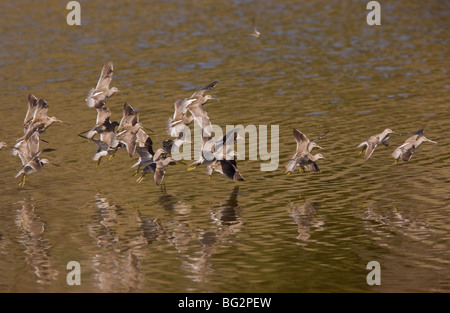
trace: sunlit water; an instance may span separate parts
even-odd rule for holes
[[[450,291],[449,118],[449,4],[445,1],[382,1],[382,26],[371,27],[366,24],[366,1],[169,1],[125,3],[81,1],[82,26],[67,26],[65,1],[40,2],[28,1],[0,3],[0,139],[11,147],[21,134],[29,92],[50,103],[49,113],[71,124],[53,124],[43,136],[41,146],[57,149],[45,156],[51,161],[41,173],[30,175],[23,191],[14,177],[22,163],[10,155],[10,147],[0,151],[0,292],[25,292],[381,292]],[[166,138],[165,123],[173,113],[173,99],[187,97],[204,84],[220,80],[213,92],[221,101],[206,105],[212,122],[219,125],[280,125],[280,167],[274,172],[260,172],[262,160],[238,162],[245,181],[237,184],[216,173],[209,181],[203,167],[189,172],[183,163],[169,168],[165,179],[166,191],[162,193],[149,176],[138,185],[130,167],[136,160],[119,151],[113,161],[104,160],[97,170],[92,157],[97,147],[76,135],[95,124],[96,113],[85,105],[84,96],[96,83],[103,63],[108,59],[114,60],[113,85],[125,92],[111,97],[106,105],[113,111],[113,119],[119,120],[125,101],[139,110],[140,118],[156,145]],[[326,159],[318,161],[321,172],[284,174],[284,166],[295,151],[293,127],[314,138],[329,130],[329,134],[319,141]],[[424,127],[426,136],[440,144],[424,143],[409,162],[393,166],[392,151],[414,132]],[[379,146],[368,163],[357,157],[357,144],[388,127],[404,135],[392,135],[389,147]],[[81,266],[81,286],[67,286],[67,262],[76,260]],[[381,286],[369,286],[366,281],[368,261],[381,263]],[[253,15],[262,34],[259,39],[251,38]]]

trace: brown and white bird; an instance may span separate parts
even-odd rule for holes
[[[297,163],[300,168],[303,172],[320,172],[319,168],[316,162],[320,159],[324,159],[324,156],[320,153],[314,155],[310,153],[307,153],[300,157],[297,161]]]
[[[40,159],[39,156],[44,150],[42,150],[37,153],[31,156],[27,163],[26,162],[16,175],[16,178],[22,175],[21,181],[18,185],[23,188],[25,184],[25,179],[26,175],[28,175],[41,171],[44,165],[49,163],[48,159]]]
[[[375,148],[380,144],[384,144],[382,145],[388,146],[390,138],[389,136],[391,133],[400,134],[394,131],[393,132],[390,128],[386,128],[382,133],[372,136],[368,139],[360,144],[357,148],[362,149],[359,155],[365,154],[364,155],[365,160],[368,160],[371,156],[375,150]]]
[[[256,24],[255,18],[252,18],[253,30],[253,32],[248,35],[256,38],[258,38],[262,35],[261,34],[258,30],[257,31]]]
[[[319,171],[316,161],[321,158],[323,158],[323,155],[319,154],[315,156],[311,155],[312,150],[317,147],[317,148],[322,149],[316,142],[328,134],[328,131],[319,137],[310,142],[309,138],[306,135],[294,128],[293,131],[294,138],[297,144],[296,152],[285,167],[286,169],[286,174],[288,175],[293,172],[294,172],[297,167],[304,171],[311,171],[315,172]]]
[[[35,131],[30,137],[28,141],[22,140],[17,142],[12,151],[12,155],[17,155],[21,160],[23,166],[16,175],[16,177],[22,176],[19,186],[23,188],[25,184],[26,175],[41,171],[44,165],[50,162],[46,159],[40,159],[39,155],[43,152],[53,151],[55,149],[47,149],[39,150],[39,132]]]
[[[239,137],[238,134],[239,128],[235,128],[223,136],[221,140],[215,140],[212,138],[204,135],[202,138],[202,148],[199,155],[199,159],[191,164],[187,171],[194,170],[197,166],[204,164],[207,168],[208,179],[212,177],[211,176],[214,171],[219,173],[232,180],[243,181],[244,179],[238,169],[236,159],[237,161],[237,154],[234,149],[234,144]]]
[[[243,175],[239,172],[237,164],[237,153],[234,148],[235,142],[240,138],[238,132],[240,128],[235,128],[223,136],[222,140],[215,143],[214,147],[214,153],[215,159],[212,163],[207,165],[207,172],[210,178],[213,171],[215,171],[223,175],[229,179],[239,181],[244,181]]]
[[[80,136],[80,137],[90,141],[96,145],[97,146],[97,150],[94,155],[93,158],[94,161],[97,161],[96,166],[97,169],[100,165],[102,157],[104,157],[112,154],[114,150],[110,145],[100,139],[89,138],[80,134],[77,135]]]
[[[24,132],[26,132],[26,130],[31,123],[34,117],[35,112],[38,104],[38,101],[36,97],[30,93],[28,96],[28,108],[24,121]]]
[[[25,135],[20,138],[16,140],[19,141],[23,139],[28,140],[32,134],[36,131],[43,132],[51,126],[54,122],[58,122],[65,123],[54,116],[50,117],[47,115],[49,108],[48,104],[44,99],[40,99],[37,104],[34,108],[29,107],[25,120],[27,120],[25,131]],[[34,111],[32,120],[30,120],[28,115],[29,115],[30,110]]]
[[[107,61],[104,65],[101,72],[100,77],[95,88],[92,88],[89,92],[85,101],[89,107],[93,108],[101,101],[111,97],[114,93],[119,92],[118,88],[114,87],[110,88],[109,86],[112,80],[113,74],[113,65],[112,61]]]
[[[196,101],[191,102],[187,107],[191,114],[193,115],[194,119],[206,134],[207,136],[211,136],[212,132],[212,125],[209,117],[206,111],[204,106],[208,100],[212,99],[219,100],[215,96],[209,95],[205,95],[205,93],[211,90],[219,83],[215,81],[203,87],[199,90],[193,93],[189,100],[194,99]]]
[[[150,164],[143,168],[141,176],[137,180],[138,183],[141,183],[143,181],[144,177],[148,172],[152,172],[154,175],[154,180],[157,186],[161,186],[162,182],[165,175],[166,169],[169,165],[176,165],[175,160],[171,157],[166,155],[164,149],[160,148],[154,153],[153,160]]]
[[[155,153],[153,150],[153,143],[150,137],[147,137],[145,145],[143,146],[136,147],[136,152],[139,156],[139,158],[137,162],[133,165],[132,164],[132,168],[137,167],[137,168],[133,175],[134,175],[138,174],[141,168],[146,166],[153,162],[153,155],[154,157]]]
[[[194,115],[189,116],[187,115],[188,111],[187,107],[198,99],[186,99],[182,100],[177,98],[174,104],[174,113],[173,117],[168,119],[166,127],[166,131],[169,136],[174,137],[179,145],[186,140],[186,134],[187,128],[192,122],[194,118]]]
[[[395,160],[395,164],[397,164],[400,157],[403,161],[407,162],[411,159],[414,153],[419,147],[423,142],[427,141],[432,143],[437,144],[437,142],[427,139],[424,135],[424,129],[420,129],[420,130],[410,137],[400,146],[392,152],[392,156]]]
[[[122,118],[115,132],[115,136],[111,142],[110,147],[114,149],[109,158],[111,161],[114,157],[116,152],[119,148],[127,147],[126,148],[131,159],[134,154],[137,143],[138,134],[142,126],[139,122],[139,118],[137,113],[130,104],[126,103],[124,105],[123,114]]]
[[[130,104],[126,103],[124,105],[122,118],[117,129],[118,134],[119,133],[125,130],[134,126],[135,126],[135,124],[139,122],[139,118],[138,114],[133,108]]]
[[[142,128],[139,129],[136,135],[136,139],[137,145],[138,147],[142,147],[146,146],[147,142],[147,141],[150,137],[143,129],[143,125]],[[151,139],[150,140],[151,142]]]
[[[36,131],[29,136],[29,138],[20,140],[16,142],[12,149],[12,154],[13,156],[17,156],[20,158],[23,165],[27,163],[31,158],[33,154],[36,154],[39,150],[39,133],[40,132]]]
[[[107,107],[106,106],[106,101],[104,100],[102,100],[95,106],[96,112],[97,110],[96,126],[98,126],[102,124],[108,119],[111,117],[111,110]]]
[[[131,158],[134,154],[136,149],[137,143],[137,134],[139,130],[140,130],[142,126],[140,123],[137,123],[133,126],[131,126],[117,134],[116,138],[115,137],[116,142],[115,149],[115,152],[119,146],[120,148],[120,144],[124,145],[125,146],[130,157]]]
[[[207,173],[209,177],[210,178],[213,172],[214,171],[215,171],[223,175],[229,179],[239,181],[244,181],[244,179],[242,175],[238,170],[236,160],[229,160],[223,159],[221,160],[216,160],[212,163],[207,166]]]
[[[97,104],[96,108],[97,112],[97,117],[95,126],[87,132],[88,139],[93,138],[96,134],[100,134],[100,139],[105,142],[111,144],[112,140],[112,137],[116,127],[120,124],[115,121],[111,122],[110,119],[111,114],[111,110],[105,106],[106,102],[103,100]],[[109,140],[104,140],[107,139],[102,137],[109,132],[109,137],[111,137]]]

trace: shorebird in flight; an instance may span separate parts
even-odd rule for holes
[[[420,130],[410,137],[400,146],[392,152],[392,156],[395,160],[395,164],[397,164],[400,157],[403,161],[407,162],[411,159],[414,153],[419,147],[423,142],[427,141],[432,143],[437,144],[437,142],[427,139],[424,135],[424,129],[420,129]]]
[[[114,93],[119,92],[118,88],[114,87],[110,88],[109,86],[112,80],[113,74],[113,65],[112,61],[107,61],[104,65],[101,72],[100,77],[95,88],[92,88],[89,92],[85,100],[88,106],[92,108],[96,107],[98,103],[112,96]]]
[[[386,128],[382,133],[372,136],[368,139],[360,144],[357,148],[362,149],[359,155],[365,154],[364,155],[365,160],[368,160],[371,156],[375,150],[375,148],[380,144],[384,144],[382,145],[388,146],[390,138],[389,136],[391,133],[400,134],[394,131],[393,132],[390,128]]]

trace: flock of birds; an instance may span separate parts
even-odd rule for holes
[[[26,175],[41,171],[44,165],[48,163],[48,159],[40,159],[39,156],[44,152],[54,151],[50,148],[40,150],[39,145],[40,141],[46,141],[40,138],[40,134],[44,132],[55,122],[64,122],[55,117],[50,117],[47,115],[49,107],[44,99],[37,100],[35,96],[29,93],[28,100],[28,108],[23,125],[23,136],[17,139],[15,144],[12,149],[12,155],[19,157],[22,163],[22,167],[18,172],[15,177],[22,177],[19,186],[24,187]],[[7,145],[4,143],[0,143],[0,149]]]
[[[238,180],[244,180],[237,168],[236,153],[225,147],[232,147],[237,137],[237,129],[230,132],[224,136],[222,140],[216,141],[212,138],[212,125],[204,105],[211,99],[217,99],[213,96],[205,94],[216,86],[217,81],[209,84],[194,93],[188,98],[181,99],[177,98],[174,104],[174,116],[168,119],[166,130],[171,139],[166,139],[161,143],[162,147],[154,151],[152,138],[145,132],[145,128],[139,121],[138,112],[128,103],[124,103],[123,115],[120,122],[110,120],[111,110],[106,107],[106,100],[119,91],[116,87],[110,87],[113,75],[113,62],[107,61],[103,67],[97,85],[89,91],[86,101],[88,107],[97,109],[97,117],[95,125],[89,130],[80,134],[79,136],[93,142],[97,146],[97,150],[93,158],[99,166],[102,157],[108,156],[111,160],[119,149],[126,149],[131,159],[136,152],[139,156],[139,160],[131,167],[137,168],[133,175],[140,175],[136,182],[142,182],[146,174],[152,172],[156,185],[161,185],[168,165],[175,165],[175,161],[171,156],[173,149],[179,149],[186,140],[186,133],[189,125],[194,121],[201,127],[203,144],[199,159],[192,164],[187,170],[192,170],[202,164],[207,165],[207,172],[210,177],[214,171],[218,172],[231,179]],[[206,157],[206,151],[211,152],[214,157]],[[98,135],[98,139],[93,138]],[[87,133],[85,137],[83,133]]]
[[[325,149],[316,144],[317,141],[327,135],[327,132],[314,140],[310,141],[307,136],[294,128],[293,133],[297,146],[296,152],[286,166],[286,174],[288,175],[295,171],[298,167],[301,172],[320,172],[317,161],[325,157],[320,153],[314,155],[311,153],[314,148]],[[422,143],[426,141],[437,144],[437,142],[430,140],[424,136],[424,129],[421,129],[408,138],[403,144],[396,148],[391,155],[395,160],[396,165],[400,159],[407,162],[411,159],[414,153]],[[365,160],[368,160],[372,155],[378,145],[382,144],[388,146],[390,139],[390,134],[393,133],[400,135],[400,133],[395,132],[388,128],[381,133],[373,136],[372,136],[365,141],[358,145],[357,149],[361,149],[359,155],[365,154],[364,155]]]
[[[214,99],[220,101],[215,96],[206,94],[217,85],[217,81],[210,83],[183,100],[179,98],[175,100],[173,117],[167,120],[166,131],[171,138],[163,141],[160,148],[153,150],[153,141],[144,129],[151,131],[140,123],[138,112],[128,103],[124,104],[122,119],[118,122],[110,120],[112,111],[106,106],[106,101],[120,90],[110,86],[113,76],[113,63],[109,61],[104,64],[96,87],[90,90],[85,100],[88,107],[97,109],[97,116],[95,124],[92,128],[77,135],[97,145],[97,149],[93,157],[99,167],[102,157],[108,157],[111,161],[118,150],[126,150],[131,159],[135,153],[139,155],[138,161],[131,166],[136,169],[132,175],[139,175],[137,182],[142,182],[146,174],[152,172],[156,185],[161,186],[168,166],[176,164],[172,155],[173,149],[179,149],[186,140],[186,134],[189,125],[195,121],[201,128],[202,136],[202,147],[198,159],[188,167],[189,171],[205,164],[209,178],[213,172],[217,172],[232,180],[243,181],[244,179],[237,166],[237,153],[234,149],[234,144],[239,137],[239,129],[233,129],[219,140],[212,139],[212,125],[205,106],[208,100]],[[38,100],[33,94],[28,95],[28,108],[23,125],[23,136],[17,139],[11,154],[20,158],[22,166],[15,177],[22,177],[19,186],[24,188],[26,175],[41,171],[48,159],[40,159],[41,153],[55,150],[53,149],[39,149],[40,136],[44,132],[55,122],[67,123],[47,115],[49,107],[44,99]],[[324,149],[318,145],[317,141],[326,136],[328,132],[311,141],[306,135],[294,128],[293,133],[297,145],[296,152],[287,164],[285,173],[289,175],[298,168],[303,172],[319,172],[317,161],[325,157],[320,153],[312,154],[314,148]],[[427,139],[422,128],[411,136],[391,154],[396,164],[400,158],[407,163],[421,144],[426,141],[437,144],[437,142]],[[367,160],[371,157],[377,146],[381,144],[388,146],[391,133],[400,134],[388,128],[379,134],[372,136],[357,147]],[[253,36],[259,37],[260,33],[254,28]],[[5,142],[0,142],[0,150],[6,146]]]

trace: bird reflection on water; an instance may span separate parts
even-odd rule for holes
[[[234,243],[234,237],[242,228],[243,223],[240,217],[241,208],[238,202],[239,186],[235,186],[229,196],[225,201],[216,202],[209,207],[211,217],[214,223],[215,227],[207,229],[198,228],[194,226],[191,220],[192,207],[172,195],[162,194],[157,202],[166,209],[167,221],[164,222],[164,235],[169,243],[177,250],[178,257],[182,264],[182,266],[187,272],[186,277],[196,282],[206,282],[213,273],[213,269],[210,264],[210,257],[216,253],[216,247],[221,244],[225,244],[229,245]]]
[[[425,221],[423,221],[419,214],[411,210],[402,210],[396,207],[385,207],[381,205],[370,204],[366,209],[364,218],[364,228],[370,231],[375,236],[374,239],[385,239],[377,242],[383,242],[383,246],[389,246],[386,239],[396,234],[407,237],[413,240],[420,241],[424,241],[432,235]]]
[[[23,201],[20,201],[21,207],[17,212],[16,224],[22,232],[17,239],[25,248],[25,262],[32,268],[36,278],[36,282],[43,285],[50,285],[58,278],[58,272],[54,267],[54,263],[51,256],[51,245],[45,237],[45,224],[40,217],[35,211],[33,200],[31,197],[26,196]]]
[[[96,213],[92,217],[92,223],[89,227],[89,233],[96,241],[98,249],[92,259],[92,264],[96,273],[94,275],[100,290],[106,292],[121,291],[133,291],[139,289],[144,275],[141,271],[141,266],[146,254],[145,248],[148,244],[144,230],[143,223],[137,211],[128,211],[126,215],[122,213],[122,208],[116,205],[110,204],[106,198],[96,195],[95,202],[97,209]],[[122,219],[132,219],[133,223],[124,223]]]
[[[213,204],[210,209],[211,216],[216,226],[216,229],[201,232],[198,237],[198,241],[201,245],[201,256],[196,258],[191,258],[189,264],[191,267],[192,276],[190,277],[195,281],[199,281],[203,282],[208,281],[208,277],[213,273],[213,268],[211,267],[210,260],[211,256],[215,254],[217,246],[223,244],[231,245],[235,243],[235,236],[242,228],[243,223],[240,217],[241,207],[239,206],[237,198],[239,194],[239,187],[238,185],[234,187],[227,200]]]
[[[316,202],[312,202],[306,201],[301,205],[297,205],[292,201],[289,202],[290,210],[290,215],[298,227],[298,236],[296,237],[298,240],[298,246],[302,247],[306,247],[309,242],[313,241],[311,238],[312,234],[315,232],[324,230],[324,222],[321,218],[316,215],[319,204]]]

